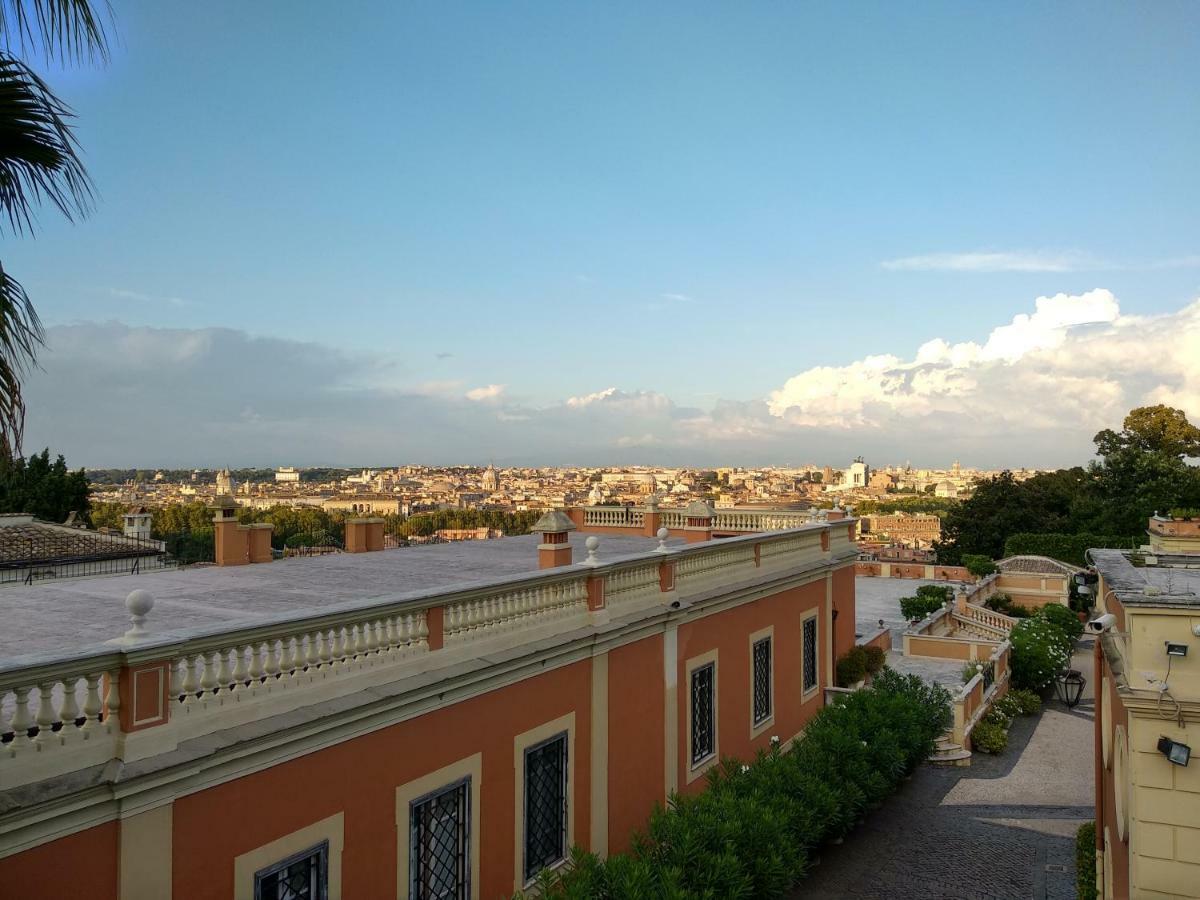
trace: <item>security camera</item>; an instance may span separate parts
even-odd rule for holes
[[[1104,614],[1088,622],[1087,627],[1091,632],[1099,634],[1111,629],[1115,626],[1116,622],[1115,616],[1111,614]]]

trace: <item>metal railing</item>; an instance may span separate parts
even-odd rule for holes
[[[163,541],[81,530],[78,535],[69,534],[66,529],[56,529],[41,535],[10,538],[0,559],[0,584],[31,584],[54,579],[104,575],[131,574],[174,567],[178,562],[167,550]]]

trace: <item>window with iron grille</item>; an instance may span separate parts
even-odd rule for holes
[[[410,856],[411,900],[466,900],[470,895],[470,779],[468,778],[414,801],[410,804]]]
[[[752,651],[753,673],[753,724],[758,725],[769,719],[772,714],[772,681],[771,676],[772,658],[772,643],[770,637],[764,637],[753,644]]]
[[[254,895],[255,900],[325,900],[328,896],[328,841],[317,845],[260,871],[255,874]]]
[[[525,790],[524,813],[525,828],[524,875],[527,880],[534,878],[540,871],[563,860],[567,854],[568,797],[567,790],[568,766],[568,734],[564,732],[525,750]]]
[[[818,655],[817,650],[817,620],[815,616],[804,621],[803,626],[803,690],[808,691],[817,688]]]
[[[692,671],[690,688],[691,700],[691,761],[694,766],[715,753],[714,693],[715,685],[715,663],[709,663]]]

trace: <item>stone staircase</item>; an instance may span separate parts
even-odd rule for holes
[[[942,767],[953,766],[969,766],[972,753],[960,744],[954,741],[952,732],[948,730],[936,741],[934,753],[927,759],[931,765]]]

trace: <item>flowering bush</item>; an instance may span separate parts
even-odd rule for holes
[[[1083,624],[1079,619],[1077,614],[1067,607],[1057,604],[1048,604],[1038,611],[1039,616],[1049,621],[1061,629],[1074,642],[1082,636],[1083,630]]]
[[[569,865],[538,876],[537,894],[554,898],[677,897],[768,898],[785,896],[810,867],[815,850],[824,842],[843,836],[866,812],[893,792],[903,778],[932,753],[935,739],[950,723],[949,694],[943,688],[884,668],[869,688],[850,694],[816,714],[791,749],[783,753],[776,742],[748,765],[728,758],[710,772],[707,792],[692,796],[673,796],[668,807],[655,810],[645,832],[635,837],[631,851],[604,859],[575,849]]]
[[[989,754],[997,754],[1002,752],[1007,748],[1008,734],[1006,728],[1000,723],[985,718],[976,724],[970,733],[972,750]]]
[[[1033,691],[1014,688],[1007,693],[1006,698],[1012,698],[1019,706],[1019,711],[1021,715],[1029,716],[1038,714],[1041,709],[1041,699],[1039,695]]]
[[[1012,682],[1017,687],[1039,692],[1052,682],[1057,673],[1065,667],[1074,641],[1052,622],[1041,616],[1024,619],[1014,627],[1010,635],[1012,646],[1011,654]]]

